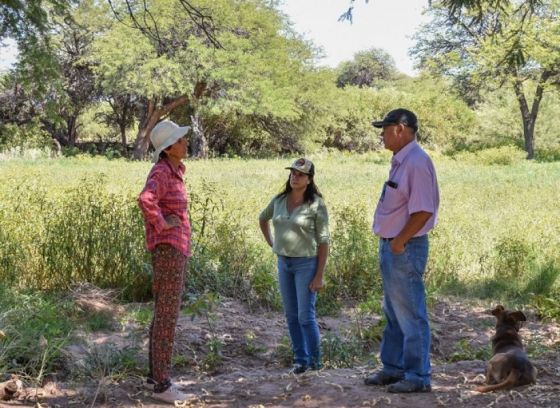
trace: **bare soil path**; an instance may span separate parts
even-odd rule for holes
[[[433,357],[433,389],[431,393],[406,395],[389,394],[381,387],[363,386],[363,377],[376,367],[372,365],[337,369],[325,369],[296,376],[286,373],[288,369],[281,364],[278,349],[281,338],[286,334],[283,316],[279,313],[265,312],[251,312],[245,305],[233,300],[221,301],[214,314],[216,330],[212,330],[205,318],[181,317],[176,338],[176,356],[185,356],[176,360],[174,376],[180,386],[198,397],[180,406],[213,408],[224,407],[409,407],[419,408],[438,407],[466,407],[471,408],[494,407],[560,407],[560,325],[541,323],[531,314],[520,334],[528,348],[536,352],[533,361],[538,370],[537,384],[484,395],[472,390],[484,380],[485,361],[478,359],[466,359],[488,346],[493,332],[494,318],[485,311],[493,305],[479,305],[450,299],[438,301],[431,309],[432,329],[434,334]],[[0,402],[1,407],[33,406],[37,408],[58,407],[162,407],[141,388],[141,378],[128,377],[117,382],[92,380],[77,384],[52,380],[39,389],[25,388],[16,400]],[[116,347],[127,347],[135,342],[140,349],[140,355],[146,355],[146,329],[131,326],[121,331],[90,334],[83,344],[110,344]],[[323,333],[342,333],[355,323],[352,310],[344,310],[339,316],[319,319]],[[206,362],[209,340],[216,334],[222,345],[222,359],[211,373],[200,369]],[[85,345],[74,345],[68,348],[68,366],[79,361]],[[372,322],[378,320],[379,316],[370,316]]]

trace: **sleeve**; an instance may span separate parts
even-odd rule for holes
[[[411,214],[422,211],[428,212],[433,214],[436,212],[438,191],[437,190],[437,184],[434,166],[428,161],[421,165],[415,166],[412,170],[411,180],[409,190],[410,192],[408,204],[408,212]]]
[[[330,239],[329,228],[329,223],[328,212],[325,204],[323,200],[319,198],[318,203],[316,217],[315,222],[316,236],[317,244],[328,244]]]
[[[141,209],[145,219],[149,224],[153,225],[157,233],[161,233],[164,229],[166,222],[163,216],[159,203],[160,199],[166,194],[166,184],[164,180],[164,175],[160,172],[155,172],[149,176],[149,177],[144,188],[138,198],[138,204]]]
[[[267,207],[263,210],[261,212],[259,216],[259,221],[266,221],[270,220],[273,216],[275,200],[275,198],[270,201],[270,202]]]

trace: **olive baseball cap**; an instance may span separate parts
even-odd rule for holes
[[[314,175],[314,164],[309,160],[305,158],[301,158],[294,160],[290,167],[286,167],[286,169],[295,170],[308,175]]]

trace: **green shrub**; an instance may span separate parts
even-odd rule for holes
[[[530,300],[530,305],[536,309],[538,317],[542,320],[547,321],[560,321],[560,304],[559,302],[560,294],[556,294],[556,296],[533,295]]]
[[[58,197],[50,196],[34,182],[29,180],[14,192],[14,200],[0,211],[0,220],[9,217],[5,222],[2,234],[6,238],[0,246],[0,262],[7,268],[0,270],[0,280],[31,288],[53,290],[65,290],[80,282],[90,282],[102,288],[122,288],[124,298],[142,300],[149,296],[151,286],[148,271],[144,266],[148,261],[144,247],[144,233],[142,219],[134,199],[128,195],[118,195],[105,192],[105,182],[102,176],[94,178],[82,179],[78,186],[68,188]],[[16,251],[15,242],[20,245]]]
[[[526,276],[528,271],[532,269],[536,256],[535,252],[532,246],[522,239],[511,237],[505,237],[497,243],[495,247],[496,253],[494,264],[494,272],[496,276],[507,281],[516,281],[518,282]]]
[[[47,295],[40,293],[22,293],[0,287],[0,331],[4,334],[0,338],[0,373],[20,374],[28,377],[36,384],[40,384],[45,375],[53,372],[61,363],[61,348],[68,342],[70,333],[73,328],[73,320],[77,312],[72,304],[66,301],[64,297]]]
[[[273,310],[281,310],[282,308],[280,294],[276,277],[276,271],[274,267],[274,263],[272,260],[269,262],[263,262],[256,265],[249,279],[250,285],[254,294],[254,301],[261,306],[268,307]]]
[[[281,339],[279,343],[274,351],[274,356],[275,360],[279,361],[280,364],[285,367],[291,366],[293,363],[293,355],[290,338],[285,334]]]
[[[460,339],[456,344],[455,350],[446,359],[451,362],[462,361],[478,360],[482,360],[486,361],[491,358],[492,354],[491,346],[487,345],[481,348],[474,347],[469,341],[468,339]]]
[[[507,145],[506,146],[494,147],[484,149],[472,152],[466,151],[461,151],[453,155],[453,158],[458,161],[475,164],[490,165],[500,165],[505,166],[520,162],[524,160],[526,156],[526,153],[518,147]]]
[[[150,299],[151,265],[149,253],[145,250],[143,218],[135,202],[150,164],[80,156],[72,159],[42,160],[34,162],[8,160],[0,164],[0,286],[57,290],[72,287],[81,280],[98,286],[120,289],[123,299]],[[440,181],[441,199],[440,223],[430,234],[430,254],[426,276],[427,289],[431,295],[442,291],[456,294],[520,300],[534,293],[553,298],[559,294],[557,250],[560,234],[556,213],[560,191],[557,186],[558,163],[537,163],[520,160],[509,165],[489,166],[476,162],[459,162],[440,155],[434,155]],[[226,160],[188,161],[187,183],[191,196],[189,209],[193,230],[192,254],[186,281],[188,291],[198,293],[209,291],[235,297],[257,307],[279,308],[280,302],[276,279],[275,256],[262,238],[257,223],[258,212],[285,181],[284,160]],[[319,294],[317,308],[319,314],[334,314],[343,304],[364,301],[381,292],[376,238],[371,231],[371,220],[380,188],[387,174],[390,154],[351,155],[323,152],[311,157],[317,165],[317,181],[325,197],[331,220],[331,251],[325,275],[326,286]]]
[[[545,149],[541,149],[537,148],[535,152],[535,161],[540,162],[556,162],[560,161],[560,147],[552,147]]]
[[[52,146],[52,138],[47,132],[42,129],[40,123],[36,122],[32,122],[24,125],[6,124],[0,124],[0,152],[1,152],[13,149],[23,150],[35,148],[47,148]]]
[[[102,344],[98,345],[94,344],[86,348],[86,355],[84,359],[77,362],[77,370],[73,374],[78,378],[88,378],[100,381],[104,380],[117,381],[121,381],[133,374],[139,375],[143,374],[138,366],[137,349],[129,347],[130,348],[119,349],[112,344]]]
[[[345,368],[352,367],[359,361],[363,359],[364,355],[363,349],[359,341],[355,337],[341,338],[339,335],[328,332],[321,338],[321,344],[322,362],[325,368]]]
[[[337,219],[331,235],[331,252],[329,258],[326,276],[327,288],[331,287],[335,288],[338,297],[344,299],[366,299],[370,291],[379,290],[381,286],[381,279],[378,270],[378,241],[371,231],[370,221],[364,218],[365,208],[357,203],[356,205],[346,206],[332,212],[332,218]]]
[[[62,155],[66,157],[74,157],[78,155],[82,154],[81,150],[77,147],[76,146],[68,147],[66,146],[62,148]]]

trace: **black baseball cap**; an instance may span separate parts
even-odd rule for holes
[[[388,112],[382,121],[376,121],[372,122],[372,125],[377,128],[381,128],[384,126],[402,124],[413,129],[416,133],[418,130],[418,121],[416,116],[413,112],[403,108],[399,108]]]

